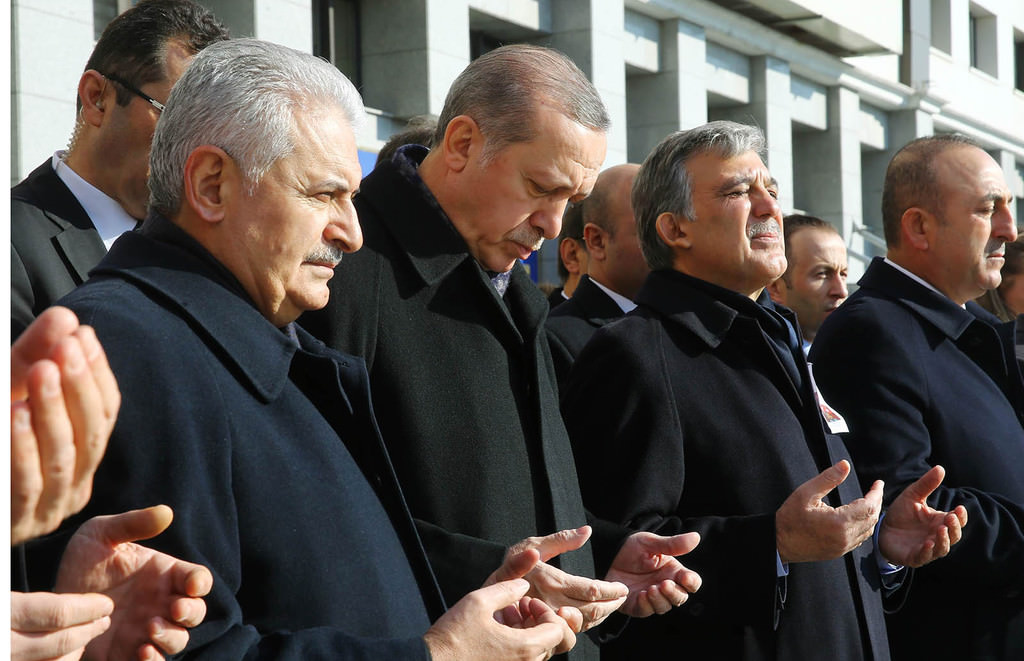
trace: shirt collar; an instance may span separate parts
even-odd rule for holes
[[[624,314],[629,313],[638,306],[631,300],[612,290],[602,284],[592,277],[589,279],[606,294],[617,304]]]
[[[85,180],[64,162],[66,151],[61,150],[54,153],[51,163],[56,174],[72,193],[86,212],[108,250],[116,239],[123,233],[136,228],[137,220],[128,214],[119,203]]]
[[[948,298],[948,297],[932,285],[914,273],[885,257],[883,261],[908,277],[920,284],[944,297]],[[966,304],[961,304],[960,307],[966,310]]]

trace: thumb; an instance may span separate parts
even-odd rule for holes
[[[649,553],[676,556],[684,555],[696,548],[700,541],[700,535],[696,532],[689,532],[667,537],[650,533],[637,533],[639,542],[644,550]]]
[[[151,507],[130,511],[115,515],[96,517],[85,524],[93,528],[93,533],[106,540],[112,545],[149,539],[158,535],[169,527],[173,519],[173,511],[167,505],[159,505]]]
[[[902,495],[910,498],[917,502],[924,502],[933,491],[942,483],[945,473],[944,468],[940,465],[936,465],[915,482],[905,488]]]
[[[844,459],[839,461],[813,478],[804,483],[803,487],[811,492],[811,500],[821,500],[830,492],[845,481],[851,472],[851,467],[848,461]]]
[[[476,595],[478,602],[489,612],[495,612],[512,605],[517,604],[530,588],[530,584],[525,579],[517,578],[515,579],[501,581],[479,589],[470,594]]]
[[[545,562],[558,555],[581,548],[591,536],[592,529],[587,524],[576,529],[567,529],[539,538],[533,546],[540,554],[540,559]]]
[[[510,550],[501,565],[491,574],[486,583],[488,585],[497,582],[521,578],[532,570],[540,560],[539,552],[534,548],[519,550]]]

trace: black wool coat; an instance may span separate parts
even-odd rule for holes
[[[172,507],[176,517],[169,529],[146,544],[180,558],[207,566],[215,578],[204,623],[190,631],[187,660],[429,659],[422,635],[444,607],[375,425],[363,361],[331,351],[299,328],[297,343],[262,317],[233,276],[186,234],[162,218],[150,216],[144,230],[121,236],[87,282],[61,301],[97,330],[123,394],[123,403],[86,510],[62,528],[70,532],[86,517],[163,503]],[[28,550],[30,568],[53,571],[65,534]],[[44,573],[33,588],[49,587]]]
[[[381,430],[446,599],[451,603],[477,587],[500,564],[507,546],[528,536],[548,533],[586,523],[570,446],[559,412],[555,376],[543,326],[549,305],[519,263],[512,271],[510,284],[503,301],[414,170],[426,150],[406,146],[391,163],[380,164],[363,181],[355,202],[364,234],[364,247],[337,266],[327,308],[304,316],[301,323],[333,348],[365,357]],[[564,570],[577,575],[594,576],[594,562],[589,545],[555,560]],[[587,654],[591,642],[581,635],[573,656]],[[615,542],[598,546],[614,556]]]
[[[704,585],[682,606],[663,616],[632,621],[617,641],[602,651],[605,659],[659,658],[677,651],[686,658],[726,660],[888,659],[878,571],[869,543],[835,561],[790,564],[788,578],[778,580],[774,513],[797,487],[848,454],[837,437],[826,433],[801,355],[802,388],[797,388],[755,317],[737,311],[691,277],[672,271],[653,271],[637,296],[638,309],[597,331],[577,359],[563,394],[563,412],[573,443],[586,507],[600,517],[665,534],[698,531],[702,542],[681,562],[701,575]],[[834,507],[863,495],[853,476],[826,497]],[[792,312],[777,308],[794,325]],[[772,305],[765,293],[762,305]]]
[[[620,306],[588,277],[584,275],[571,298],[563,304],[552,310],[546,322],[546,330],[559,383],[563,385],[576,358],[597,329],[624,315]]]
[[[812,344],[811,356],[816,379],[826,399],[844,415],[851,430],[844,438],[864,478],[885,479],[888,498],[938,463],[946,469],[946,478],[928,502],[943,511],[964,504],[969,517],[961,540],[946,557],[917,570],[905,606],[888,619],[894,659],[1024,660],[1024,429],[1024,388],[1014,355],[1013,323],[1004,324],[972,302],[964,309],[877,258],[859,282],[860,289],[826,320]],[[932,628],[935,622],[951,623],[936,637]]]
[[[88,278],[88,272],[106,255],[106,247],[87,214],[70,190],[57,175],[48,159],[11,190],[11,286],[12,340],[17,338],[42,311]]]

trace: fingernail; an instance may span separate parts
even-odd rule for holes
[[[31,429],[31,418],[29,410],[22,406],[13,407],[13,414],[12,423],[15,428],[20,431],[25,431]]]
[[[43,396],[48,398],[55,397],[61,394],[60,376],[52,367],[47,369],[42,378],[41,388],[41,392]]]

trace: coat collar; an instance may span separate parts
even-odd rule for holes
[[[433,285],[445,278],[462,263],[472,259],[465,242],[435,198],[419,176],[417,168],[428,152],[426,148],[415,145],[403,147],[392,160],[378,165],[360,184],[363,195],[355,197],[357,209],[364,204],[372,206],[380,223],[386,227],[426,285]]]
[[[245,382],[265,401],[272,401],[280,395],[289,379],[289,371],[294,355],[300,348],[288,333],[276,328],[261,314],[235,277],[197,242],[180,228],[159,215],[151,214],[141,231],[127,233],[117,240],[106,257],[93,271],[93,276],[114,276],[132,283],[189,321],[207,343],[217,346],[240,380]],[[294,328],[302,349],[316,354],[326,352],[326,348],[301,328]]]
[[[948,298],[920,284],[886,263],[882,257],[875,257],[858,283],[861,288],[872,290],[875,295],[895,301],[911,310],[941,332],[956,341],[978,317],[970,310],[966,310]]]
[[[624,314],[618,304],[588,277],[584,275],[581,279],[576,289],[564,308],[555,308],[551,313],[551,317],[564,316],[571,314],[576,309],[582,312],[583,318],[595,325],[600,326],[620,317]]]
[[[72,192],[57,175],[52,166],[50,158],[31,172],[26,179],[11,189],[12,200],[23,201],[42,210],[53,223],[64,230],[74,228],[96,232],[94,226],[87,213]]]

